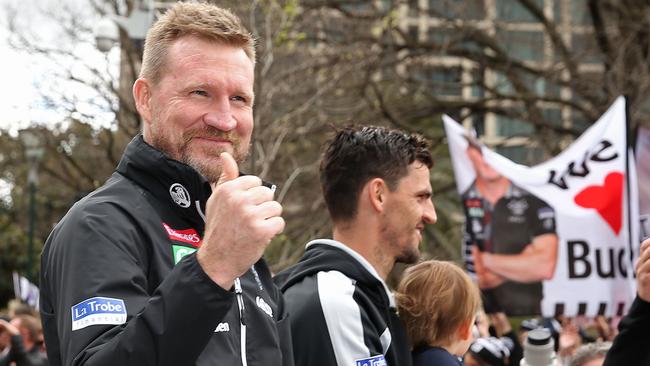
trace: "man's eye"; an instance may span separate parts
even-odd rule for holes
[[[231,97],[231,100],[241,102],[246,103],[247,99],[245,97],[239,96],[235,96]]]
[[[208,96],[208,93],[206,91],[202,90],[195,90],[190,93],[193,94],[203,96]]]

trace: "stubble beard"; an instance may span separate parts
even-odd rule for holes
[[[396,263],[413,264],[417,262],[419,260],[420,256],[420,252],[418,248],[405,248],[397,257],[396,255],[395,261]]]
[[[411,243],[403,242],[402,241],[411,239],[411,237],[401,233],[387,225],[382,229],[384,241],[391,248],[391,252],[395,253],[394,258],[394,263],[414,264],[420,259],[419,243],[415,246],[411,245]],[[400,239],[402,237],[407,236],[407,239]]]
[[[213,183],[218,181],[220,177],[222,169],[220,154],[228,150],[221,148],[216,148],[208,150],[204,149],[199,149],[195,146],[191,145],[192,139],[199,137],[214,137],[229,140],[232,144],[233,150],[231,153],[235,161],[239,164],[245,160],[249,150],[248,146],[242,146],[242,142],[240,138],[233,133],[220,131],[210,126],[204,128],[187,131],[183,133],[180,144],[176,144],[169,139],[164,133],[160,133],[156,130],[152,130],[151,137],[151,145],[162,151],[171,158],[188,165],[194,169],[207,180]]]

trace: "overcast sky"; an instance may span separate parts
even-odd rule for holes
[[[30,101],[34,100],[36,96],[32,84],[32,79],[30,71],[30,57],[18,53],[9,48],[7,44],[8,35],[9,36],[6,23],[6,15],[7,3],[14,2],[7,0],[0,0],[0,54],[2,58],[0,65],[0,128],[13,127],[18,127],[21,121],[26,122],[30,120],[30,110],[29,112]],[[32,0],[24,2],[27,4]]]
[[[7,9],[16,8],[19,12],[13,17],[19,29],[25,30],[45,42],[46,47],[63,47],[83,56],[86,63],[105,64],[104,55],[97,51],[93,44],[73,43],[67,42],[65,37],[57,33],[58,27],[52,18],[44,15],[44,11],[53,7],[61,12],[62,4],[73,4],[74,11],[79,11],[81,15],[75,15],[80,22],[87,22],[92,26],[94,20],[86,16],[91,12],[87,0],[0,0],[0,55],[2,59],[0,66],[0,128],[8,128],[13,131],[26,127],[33,123],[50,124],[61,120],[60,114],[44,106],[40,97],[41,92],[55,90],[60,93],[63,91],[68,95],[75,93],[91,99],[93,93],[76,87],[72,88],[51,76],[54,70],[62,68],[61,64],[73,64],[64,60],[32,56],[9,48],[8,41],[10,35],[7,28]],[[75,67],[79,72],[75,76],[83,75],[83,68]],[[110,53],[119,57],[119,51]]]

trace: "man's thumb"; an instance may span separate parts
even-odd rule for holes
[[[221,184],[234,179],[238,177],[239,175],[238,165],[232,156],[227,152],[221,152],[220,157],[222,168],[220,177],[217,183],[217,185]]]

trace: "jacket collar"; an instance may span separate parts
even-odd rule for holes
[[[363,256],[346,245],[338,241],[330,239],[319,239],[308,242],[305,246],[306,250],[313,245],[322,244],[320,245],[325,245],[340,249],[356,260],[369,274],[381,284],[385,292],[389,302],[389,306],[392,308],[396,307],[394,296],[382,278],[381,278],[376,270]]]
[[[160,202],[164,203],[189,221],[194,227],[203,227],[205,207],[206,202],[212,192],[211,187],[207,180],[193,168],[188,165],[170,158],[161,151],[145,142],[142,135],[138,133],[128,145],[117,168],[117,172],[123,175],[151,193]]]

